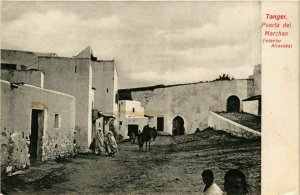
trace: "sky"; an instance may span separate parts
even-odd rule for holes
[[[117,69],[120,89],[147,86],[161,84],[177,84],[213,80],[224,72],[235,78],[247,78],[252,74],[254,65],[261,63],[261,39],[260,22],[261,18],[259,2],[213,2],[203,1],[191,2],[167,1],[155,2],[39,2],[2,2],[1,11],[1,48],[19,50],[52,53],[57,53],[58,56],[69,57],[76,55],[88,46],[92,47],[95,56],[103,60],[115,60]]]

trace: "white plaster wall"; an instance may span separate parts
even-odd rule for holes
[[[53,159],[61,155],[68,155],[73,153],[73,144],[75,124],[75,98],[69,95],[49,90],[42,89],[31,85],[26,85],[20,86],[16,89],[11,90],[9,82],[1,80],[1,145],[1,167],[12,165],[18,168],[24,168],[24,166],[29,164],[28,147],[26,143],[31,131],[31,109],[39,109],[44,110],[45,117],[44,124],[42,155],[42,160]],[[61,118],[61,124],[60,128],[54,128],[54,116],[55,112],[59,114]],[[9,142],[11,136],[13,143]]]
[[[197,128],[204,129],[208,127],[207,119],[208,120],[209,111],[226,111],[227,99],[232,95],[236,95],[240,100],[240,110],[243,110],[242,100],[249,96],[248,84],[253,82],[253,80],[242,79],[244,80],[219,81],[187,85],[162,88],[155,89],[152,94],[145,109],[145,115],[154,116],[164,116],[164,133],[168,134],[172,134],[172,121],[177,115],[184,118],[186,134],[190,134],[195,132]],[[132,92],[132,98],[140,99],[146,95],[143,95],[141,91],[139,92]],[[155,118],[152,123],[155,123]]]
[[[122,117],[127,117],[125,118],[132,117],[144,117],[144,109],[145,108],[141,107],[141,103],[137,101],[123,100],[119,102],[120,107],[120,111],[119,116]],[[134,108],[134,113],[133,111]]]
[[[88,112],[88,117],[87,138],[87,147],[89,148],[90,145],[92,141],[92,113],[94,98],[94,90],[92,88],[92,69],[90,61],[89,62],[89,73],[88,80],[89,78],[88,85],[88,92],[87,94],[89,102],[88,105],[88,109],[87,114]],[[86,150],[87,150],[87,148],[83,149]]]
[[[117,107],[117,103],[115,103],[115,98],[117,91],[117,83],[118,81],[114,63],[114,61],[92,61],[93,80],[93,84],[92,85],[96,88],[95,95],[95,109],[97,109],[101,112],[105,113],[106,114],[113,115],[113,114],[117,116],[118,109]]]
[[[119,121],[122,121],[122,125],[119,125],[119,129],[118,133],[122,135],[124,139],[125,139],[129,138],[128,133],[128,125],[138,125],[140,130],[142,131],[144,126],[147,125],[148,121],[148,118],[146,117],[132,117],[128,118],[119,118]]]
[[[33,85],[43,88],[44,86],[44,73],[40,71],[34,70],[1,70],[1,79],[4,80],[11,82],[22,82]]]
[[[261,133],[249,128],[234,122],[219,115],[213,112],[210,112],[208,119],[208,126],[213,128],[216,130],[222,130],[230,133],[237,136],[242,137],[251,138],[256,137],[260,137],[261,135]]]
[[[85,152],[89,150],[89,143],[91,142],[92,126],[91,112],[92,90],[92,86],[91,63],[89,59],[76,58],[44,57],[38,57],[39,65],[39,69],[45,73],[44,84],[45,88],[54,90],[69,94],[74,96],[76,100],[76,139],[79,151]]]
[[[251,101],[243,101],[243,112],[249,113],[254,115],[258,115],[259,113],[259,100],[255,100]]]
[[[254,95],[261,95],[261,65],[259,64],[260,65],[256,65],[254,68],[253,76],[254,80],[254,82],[255,90]]]
[[[94,104],[94,108],[98,110],[103,112],[103,97],[104,93],[103,72],[103,62],[93,61],[91,62],[93,75],[92,85],[95,89],[96,88],[94,96],[94,100],[95,100]]]
[[[113,91],[114,89],[113,100],[113,115],[118,116],[118,102],[117,98],[118,90],[118,76],[116,66],[114,63],[114,75],[113,79],[114,83],[113,86],[114,84]]]

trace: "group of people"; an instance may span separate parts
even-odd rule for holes
[[[206,195],[247,195],[249,194],[248,187],[244,173],[237,169],[230,169],[230,170],[226,172],[224,179],[224,193],[220,188],[214,181],[214,176],[212,171],[208,169],[209,170],[204,170],[202,173],[202,177],[203,183],[206,185],[201,190],[201,194]]]
[[[104,133],[101,127],[99,127],[96,132],[95,137],[94,148],[95,154],[102,155],[103,155],[106,153],[111,156],[113,156],[117,153],[118,149],[117,143],[115,138],[113,132],[109,130],[106,134],[105,136]]]

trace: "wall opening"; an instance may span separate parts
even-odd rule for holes
[[[164,117],[157,117],[157,131],[164,131]]]
[[[30,162],[39,161],[43,160],[42,159],[42,142],[44,123],[44,112],[45,111],[41,110],[32,109],[31,118],[31,128],[30,143],[29,150],[30,158]]]
[[[60,115],[59,114],[55,114],[54,119],[54,128],[60,128]]]
[[[133,135],[131,134],[138,135],[138,127],[140,126],[136,125],[128,125],[128,136],[129,136]]]
[[[17,65],[15,64],[1,63],[1,69],[15,70],[17,69]]]
[[[172,134],[176,136],[180,135],[184,135],[185,131],[184,124],[184,119],[182,117],[178,116],[177,116],[173,119],[172,124]]]
[[[227,112],[239,112],[240,110],[240,101],[238,97],[233,95],[234,96],[230,96],[227,100]]]

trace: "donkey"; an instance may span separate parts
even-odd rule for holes
[[[146,144],[146,152],[147,150],[147,145],[148,147],[149,152],[151,149],[151,138],[153,138],[153,142],[157,136],[157,130],[156,132],[155,128],[150,128],[149,125],[147,125],[145,126],[144,127],[142,132],[139,131],[138,137],[139,149],[141,151],[143,151],[143,146],[145,142]]]

